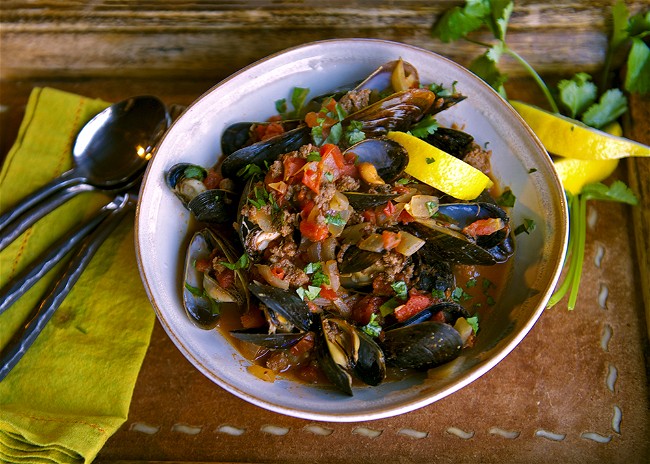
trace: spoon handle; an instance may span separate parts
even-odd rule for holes
[[[33,317],[9,342],[2,352],[0,359],[0,381],[4,379],[32,345],[47,323],[64,300],[83,272],[100,246],[117,226],[124,215],[135,207],[136,197],[127,194],[121,204],[83,241],[76,254],[72,257],[65,270],[50,292],[36,309]]]
[[[77,183],[52,192],[48,196],[41,199],[40,202],[31,204],[29,208],[22,208],[22,203],[18,205],[23,212],[20,216],[14,213],[15,209],[8,212],[0,218],[0,252],[4,249],[23,233],[26,230],[37,221],[73,197],[82,192],[96,190],[93,186],[83,183]]]
[[[83,179],[73,169],[65,172],[42,187],[27,196],[0,217],[0,233],[3,233],[8,226],[19,217],[39,203],[45,201],[57,191],[82,183]]]
[[[18,274],[0,290],[0,315],[6,310],[25,293],[42,277],[54,267],[73,249],[117,208],[119,207],[123,200],[123,195],[120,195],[97,212],[92,218],[66,234],[49,247],[45,252],[32,262],[23,271]]]

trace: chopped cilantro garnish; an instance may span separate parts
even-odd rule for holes
[[[252,204],[258,209],[263,207],[267,205],[269,201],[269,194],[264,187],[253,187],[253,193],[255,198],[248,198],[248,202]]]
[[[373,313],[371,316],[370,321],[360,329],[370,336],[374,337],[378,337],[380,334],[382,329],[381,325],[377,322],[377,315]]]
[[[410,181],[410,179],[406,178],[399,178],[395,183],[399,185],[405,185],[409,183]]]
[[[528,171],[529,175],[530,174],[537,172],[537,169],[535,168],[530,168]]]
[[[427,115],[420,121],[412,126],[408,131],[414,136],[420,138],[425,138],[429,135],[435,133],[439,126],[435,118],[431,115]]]
[[[334,178],[334,177],[333,173],[329,172],[325,172],[324,175],[327,181],[332,182]]]
[[[474,334],[478,333],[479,327],[479,320],[478,316],[474,316],[472,317],[466,318],[467,323],[472,327]]]
[[[311,162],[314,161],[318,162],[321,161],[321,154],[315,151],[311,151],[313,152],[310,152],[306,159],[307,162]]]
[[[478,281],[474,278],[471,278],[467,281],[466,286],[468,288],[472,288],[476,286],[477,282]]]
[[[407,299],[408,295],[408,289],[406,283],[403,281],[396,281],[391,284],[392,289],[394,290],[398,298],[399,298],[403,300]]]
[[[191,285],[187,282],[185,282],[185,288],[193,295],[197,297],[199,297],[203,296],[203,291],[199,288],[195,287]]]
[[[467,293],[460,287],[456,287],[452,292],[451,296],[454,301],[458,303],[462,301],[466,301],[472,298],[472,296]]]
[[[339,227],[346,225],[346,221],[342,218],[340,213],[337,213],[333,215],[330,214],[326,214],[325,219],[325,223],[333,225]]]
[[[307,289],[300,287],[296,289],[297,294],[304,300],[308,299],[309,301],[316,299],[319,295],[322,288],[308,285]]]
[[[438,210],[438,202],[433,200],[425,202],[429,216],[433,216]]]
[[[312,274],[322,269],[322,264],[319,262],[310,262],[305,266],[304,271],[304,272],[308,274]]]
[[[530,232],[534,231],[536,227],[536,224],[534,220],[530,219],[524,218],[523,223],[516,227],[514,231],[515,235],[518,235],[522,233],[530,234]]]
[[[436,161],[435,158],[431,157],[427,157],[426,159],[426,163],[429,164],[431,164],[435,162]]]
[[[348,126],[345,130],[344,136],[348,144],[349,145],[353,145],[365,139],[366,138],[365,134],[362,130],[363,124],[359,121],[351,121]]]
[[[498,205],[504,207],[512,207],[514,206],[516,201],[516,197],[512,192],[510,189],[506,189],[496,200]]]
[[[231,270],[233,270],[246,269],[248,266],[250,261],[248,255],[245,253],[240,256],[240,258],[235,263],[231,263],[223,261],[218,262],[225,267]]]
[[[188,178],[202,180],[207,176],[207,171],[203,167],[195,165],[190,165],[184,169],[183,174],[185,178]]]
[[[257,165],[253,164],[248,164],[242,168],[237,172],[237,176],[243,178],[248,178],[254,175],[262,173],[262,169]]]

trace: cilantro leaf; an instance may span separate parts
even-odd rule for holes
[[[321,288],[319,287],[308,285],[307,289],[300,287],[296,289],[296,293],[300,296],[303,301],[307,299],[311,301],[317,298],[321,292]]]
[[[600,183],[594,183],[584,186],[582,193],[588,200],[605,200],[626,203],[632,205],[636,205],[639,201],[634,193],[623,181],[618,180],[612,183],[610,187],[608,187],[604,184]]]
[[[361,327],[361,330],[367,334],[373,337],[377,337],[380,335],[382,328],[377,320],[377,316],[374,312],[371,316],[370,321],[366,325]]]
[[[631,92],[642,94],[650,93],[650,49],[642,39],[638,38],[633,38],[632,45],[628,56],[627,67],[627,72],[624,85],[625,89]]]
[[[623,1],[619,0],[612,6],[612,21],[613,19],[612,33],[609,46],[612,51],[616,50],[621,45],[629,38],[628,23],[629,10]]]
[[[353,145],[365,139],[366,138],[365,133],[361,130],[363,126],[362,121],[351,121],[348,126],[345,130],[344,136],[348,144],[349,145]]]
[[[257,174],[261,174],[262,170],[258,165],[254,164],[248,164],[242,168],[237,172],[237,176],[246,179],[253,176]]]
[[[505,40],[506,32],[510,17],[514,8],[514,3],[510,0],[490,0],[491,12],[491,17],[492,21],[490,27],[494,35],[498,40],[503,41]]]
[[[472,317],[466,318],[467,323],[472,327],[474,334],[478,333],[479,327],[479,320],[478,316],[474,316]]]
[[[414,136],[420,138],[426,138],[429,134],[433,134],[437,130],[439,126],[435,118],[431,115],[426,115],[422,120],[410,127],[409,132]]]
[[[496,49],[493,47],[482,55],[473,60],[470,64],[469,69],[481,78],[497,91],[502,96],[506,99],[506,94],[504,84],[507,80],[507,76],[501,73],[496,64],[493,58],[497,55]]]
[[[617,119],[627,111],[627,100],[623,93],[618,89],[608,89],[601,97],[598,103],[591,106],[585,112],[582,117],[582,121],[591,127],[600,128]]]
[[[594,103],[597,97],[597,86],[591,81],[591,75],[584,73],[577,73],[571,80],[563,80],[558,83],[558,87],[560,100],[569,111],[569,117],[575,118],[584,112],[588,107]]]
[[[530,219],[524,218],[523,223],[516,227],[514,231],[514,235],[518,235],[522,233],[526,233],[529,236],[530,232],[534,231],[536,227],[536,224],[534,220]]]
[[[393,290],[394,290],[398,298],[402,299],[403,300],[407,299],[408,295],[408,289],[406,283],[403,281],[397,281],[393,283],[392,282],[391,286]]]
[[[516,201],[516,197],[508,187],[496,200],[498,205],[504,207],[512,207],[514,206]]]
[[[202,181],[207,175],[207,171],[203,167],[195,165],[190,165],[184,169],[183,174],[186,178],[198,179]]]
[[[225,267],[231,270],[246,269],[248,266],[250,261],[248,255],[244,252],[240,257],[237,262],[233,263],[223,261],[218,262]]]
[[[295,87],[292,92],[291,101],[294,108],[294,114],[291,116],[299,117],[309,92],[309,88],[305,88]]]
[[[337,213],[333,215],[329,214],[326,214],[325,218],[325,222],[328,224],[332,224],[332,225],[340,227],[345,225],[346,224],[346,220],[342,218],[340,213]]]
[[[485,24],[485,20],[488,16],[490,12],[490,0],[468,0],[464,7],[457,6],[447,11],[443,15],[436,23],[432,31],[432,35],[437,38],[446,43],[456,40],[465,36],[471,32],[478,29]]]

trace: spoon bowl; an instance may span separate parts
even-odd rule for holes
[[[87,190],[119,191],[128,189],[142,174],[157,142],[172,122],[167,108],[158,98],[151,96],[137,96],[115,103],[98,114],[83,127],[76,138],[73,148],[73,167],[40,189],[28,196],[0,217],[0,250],[2,250],[34,223],[60,205],[79,193]]]

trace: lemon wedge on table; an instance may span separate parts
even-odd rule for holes
[[[549,153],[560,156],[586,160],[605,160],[618,159],[631,156],[646,157],[650,156],[650,147],[637,142],[592,128],[576,120],[557,114],[549,112],[534,106],[517,101],[510,101],[511,104],[536,134]]]
[[[462,200],[473,200],[485,189],[491,187],[493,183],[487,175],[472,166],[416,137],[403,132],[393,131],[388,133],[387,137],[403,146],[409,155],[409,161],[405,172],[419,180],[455,198]]]

